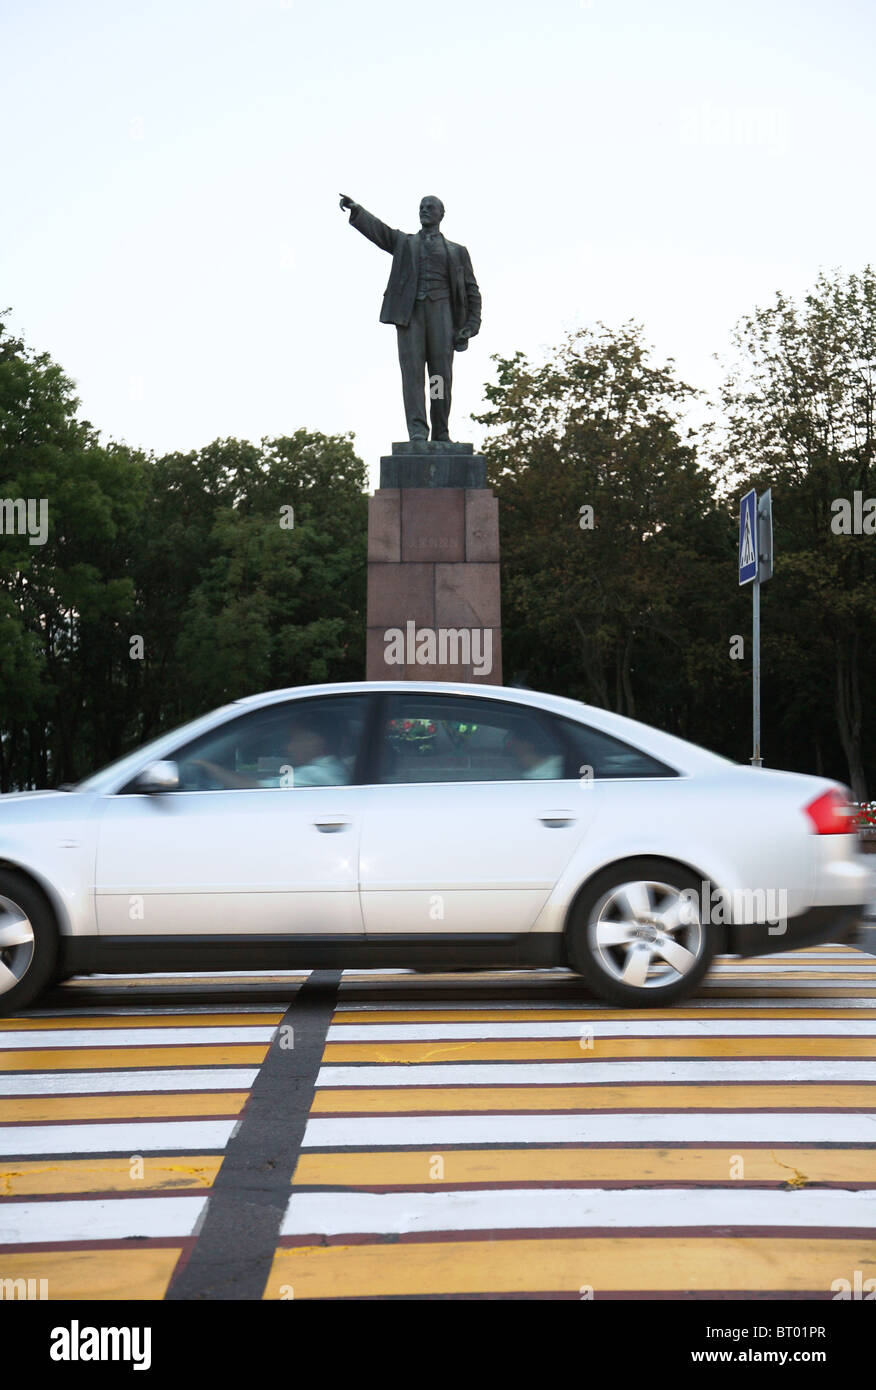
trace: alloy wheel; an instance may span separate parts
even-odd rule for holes
[[[33,928],[26,912],[10,898],[0,895],[0,994],[7,993],[23,979],[33,960],[35,945]]]
[[[689,975],[702,956],[705,934],[698,910],[690,900],[690,893],[666,883],[650,880],[632,880],[612,887],[593,907],[588,925],[588,939],[594,956],[607,975],[626,986],[642,989],[664,987]]]

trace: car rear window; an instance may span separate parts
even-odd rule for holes
[[[597,779],[630,779],[678,777],[678,771],[641,750],[591,726],[559,716],[558,721],[572,746],[575,766],[575,776]]]

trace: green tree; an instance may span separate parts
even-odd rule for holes
[[[735,333],[736,360],[722,392],[726,426],[717,456],[725,489],[772,486],[776,521],[776,580],[764,591],[765,639],[765,686],[774,694],[775,720],[804,738],[817,771],[834,768],[832,745],[839,741],[852,788],[858,799],[866,798],[869,766],[876,754],[871,713],[876,672],[876,535],[837,532],[837,503],[875,494],[874,445],[876,438],[876,275],[869,265],[861,274],[821,273],[800,305],[779,292],[773,304],[742,319]]]
[[[639,327],[630,323],[615,332],[601,325],[574,333],[540,366],[520,354],[498,361],[498,380],[485,389],[492,409],[479,419],[491,429],[486,444],[490,479],[499,497],[502,534],[504,667],[507,679],[521,673],[526,681],[714,742],[716,705],[737,703],[742,681],[727,657],[720,590],[733,555],[732,522],[715,503],[711,476],[698,460],[695,440],[683,417],[696,393],[676,377],[672,363],[654,365]]]
[[[207,543],[208,558],[183,614],[177,650],[180,688],[191,709],[268,688],[361,678],[364,654],[367,505],[365,469],[347,438],[298,431],[292,436],[263,441],[262,449],[229,477]]]
[[[301,431],[259,444],[219,439],[200,451],[152,458],[111,443],[103,446],[91,424],[80,419],[72,383],[46,354],[34,354],[0,325],[0,497],[13,503],[0,540],[0,789],[69,782],[159,732],[226,700],[267,688],[360,677],[364,663],[366,507],[365,471],[348,438]],[[46,543],[35,545],[18,520],[17,503],[44,499],[49,510]]]
[[[134,590],[129,571],[131,540],[143,502],[142,460],[119,446],[102,447],[90,423],[77,419],[78,404],[71,382],[47,354],[34,354],[0,322],[0,498],[46,508],[48,527],[45,543],[31,544],[34,538],[17,526],[0,536],[0,637],[0,743],[2,788],[68,779],[112,743],[120,725],[117,698],[125,654],[121,628],[133,605]]]

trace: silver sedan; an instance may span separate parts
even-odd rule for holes
[[[564,698],[517,689],[444,683],[374,682],[294,688],[242,699],[159,739],[68,790],[0,796],[0,1014],[23,1010],[52,982],[81,972],[382,967],[467,969],[568,966],[608,1001],[655,1006],[685,997],[703,977],[716,951],[753,955],[850,937],[868,900],[869,874],[856,846],[846,789],[822,778],[743,767],[643,724]]]

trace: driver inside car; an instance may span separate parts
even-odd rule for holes
[[[289,724],[280,759],[281,765],[278,771],[261,773],[239,771],[224,767],[208,759],[192,759],[187,766],[202,770],[222,788],[262,788],[335,786],[349,784],[351,770],[332,749],[333,733],[327,720],[316,713],[308,716],[305,712]]]

